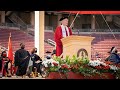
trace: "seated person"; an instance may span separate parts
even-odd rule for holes
[[[0,62],[2,67],[1,66],[1,70],[3,74],[3,76],[4,76],[8,75],[6,76],[11,77],[11,62],[7,56],[7,55],[6,51],[3,51],[1,55],[0,61],[2,62]]]
[[[42,59],[38,56],[40,55],[35,54],[37,53],[37,48],[33,48],[31,52],[31,59],[33,62],[33,66],[32,71],[38,73],[42,74],[41,73],[40,66],[42,62]]]
[[[46,54],[45,58],[47,59],[51,59],[52,58],[52,54],[51,53],[53,52],[47,51],[46,50]]]
[[[109,53],[110,53],[110,56],[105,60],[108,61],[109,61],[115,64],[116,64],[120,63],[120,58],[118,54],[116,53],[118,52],[116,48],[117,47],[112,47]]]
[[[56,50],[54,49],[51,55],[52,55],[52,57],[56,56]]]

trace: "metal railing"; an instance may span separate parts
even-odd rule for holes
[[[19,24],[7,23],[0,23],[0,26],[4,26],[11,27],[18,27],[19,29],[20,25]]]
[[[111,31],[112,30],[112,32],[116,32],[120,32],[120,29],[114,29],[108,30],[110,29],[74,29],[71,31],[76,32],[111,32]]]
[[[1,45],[0,44],[0,49],[1,53],[3,51],[7,51],[9,50],[5,47]]]
[[[53,30],[53,27],[51,26],[45,26],[45,30]]]
[[[34,25],[27,24],[27,28],[31,28],[34,29]]]
[[[22,29],[21,26],[20,24],[8,23],[0,23],[0,27],[9,28],[11,27],[16,28]],[[27,27],[27,29],[25,30],[32,28],[30,29],[34,29],[34,26],[32,25],[28,25],[30,24],[27,25],[25,26],[26,25],[22,26],[23,28],[24,26]]]
[[[74,29],[76,28],[72,29],[73,32],[78,32],[76,33],[85,32],[112,32],[108,29]],[[7,28],[12,27],[13,27],[21,29],[21,25],[20,24],[8,23],[0,23],[0,27],[9,27]],[[25,30],[29,30],[30,28],[34,30],[34,25],[26,24],[28,25],[24,26],[28,28]],[[52,30],[53,32],[53,27],[51,26],[45,26],[45,30]],[[120,29],[111,29],[113,33],[114,32],[120,32]]]
[[[49,44],[50,44],[50,45],[55,47],[56,45],[55,41],[51,40],[52,39],[48,39],[44,41]]]
[[[53,45],[55,46],[56,45],[55,41],[54,41],[50,39],[46,40]]]

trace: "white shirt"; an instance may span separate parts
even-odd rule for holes
[[[70,35],[68,27],[66,26],[61,25],[62,31],[62,36],[65,37],[66,37],[66,31],[67,30],[68,37]],[[64,29],[66,28],[66,30]]]

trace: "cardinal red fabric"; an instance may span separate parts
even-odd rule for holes
[[[13,61],[13,53],[12,46],[11,35],[9,36],[8,49],[8,58]]]
[[[56,44],[56,56],[60,56],[62,54],[63,50],[63,48],[61,40],[63,38],[62,34],[62,30],[61,26],[58,26],[55,31],[55,36],[54,36]],[[72,35],[72,32],[70,28],[68,28],[69,30],[70,35]]]

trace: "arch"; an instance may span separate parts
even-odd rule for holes
[[[83,55],[80,55],[84,57],[84,53],[86,57],[87,55],[88,57],[88,53],[86,49],[82,48],[80,49],[79,49],[77,53],[77,57],[79,57],[80,53]]]

